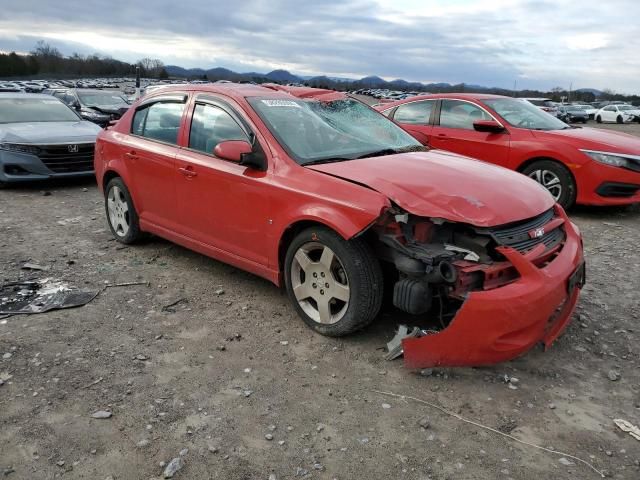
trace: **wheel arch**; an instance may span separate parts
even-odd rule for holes
[[[574,174],[571,169],[567,167],[564,163],[556,158],[549,156],[542,155],[530,158],[521,163],[516,169],[519,173],[523,174],[524,170],[531,165],[539,161],[549,161],[557,164],[563,167],[570,175],[573,181],[576,194],[576,199],[579,192],[579,186],[576,178]]]
[[[348,240],[360,234],[368,229],[372,222],[363,227],[353,224],[345,225],[340,222],[332,223],[319,218],[300,218],[288,225],[279,236],[277,254],[277,265],[279,273],[279,285],[283,285],[283,280],[284,264],[287,250],[292,240],[302,231],[308,228],[314,227],[321,227],[330,229],[342,237],[343,239]]]

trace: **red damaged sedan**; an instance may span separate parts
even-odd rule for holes
[[[220,84],[162,88],[135,104],[116,125],[99,134],[95,158],[97,180],[104,193],[108,223],[117,241],[131,244],[147,231],[285,286],[297,314],[313,329],[323,335],[338,336],[357,331],[376,319],[385,287],[392,291],[396,308],[414,315],[430,316],[436,326],[423,337],[403,340],[405,362],[412,367],[491,364],[516,357],[541,342],[549,346],[567,326],[584,282],[584,264],[580,232],[550,195],[531,180],[514,172],[450,153],[430,151],[386,117],[355,100],[334,92],[304,89],[289,91],[250,85]]]
[[[392,118],[422,143],[436,149],[441,149],[493,163],[522,173],[541,183],[564,208],[569,208],[575,203],[587,205],[625,205],[640,202],[640,139],[624,133],[570,126],[526,101],[503,96],[479,94],[440,94],[417,96],[401,101],[375,106],[379,111]],[[502,188],[498,181],[495,187]]]

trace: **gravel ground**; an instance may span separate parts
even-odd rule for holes
[[[598,479],[598,474],[570,457],[537,450],[414,401],[375,393],[375,389],[418,397],[513,437],[580,457],[617,479],[640,479],[640,442],[618,430],[612,420],[620,417],[640,426],[639,328],[640,302],[639,208],[575,209],[570,215],[584,232],[589,278],[575,318],[564,336],[546,353],[537,348],[518,360],[489,368],[437,369],[423,372],[406,370],[401,361],[383,361],[384,348],[401,317],[389,306],[368,330],[344,339],[328,339],[313,333],[297,318],[284,293],[268,282],[157,238],[129,248],[113,241],[106,225],[101,197],[92,181],[44,186],[40,185],[0,190],[0,282],[51,277],[88,289],[102,289],[106,283],[145,282],[149,284],[104,289],[96,299],[82,308],[0,319],[0,470],[11,479],[161,479],[165,462],[181,468],[173,478],[196,479],[541,479]],[[27,260],[48,267],[49,271],[28,271],[20,269]],[[92,418],[98,410],[112,413],[109,418]]]

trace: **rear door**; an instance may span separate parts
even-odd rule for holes
[[[408,132],[424,145],[429,145],[432,131],[432,118],[437,100],[422,100],[402,104],[395,108],[391,116],[399,124]]]
[[[226,101],[210,95],[203,95],[194,101],[186,128],[189,133],[185,147],[178,154],[176,164],[177,205],[180,213],[180,226],[184,235],[196,241],[261,265],[268,265],[267,242],[262,241],[267,233],[270,205],[270,192],[272,188],[268,174],[215,156],[214,149],[221,142],[230,140],[259,141],[237,109]]]
[[[175,158],[178,151],[178,137],[183,119],[187,97],[187,94],[173,94],[169,96],[153,98],[137,107],[131,126],[131,134],[123,145],[122,155],[129,171],[137,210],[141,220],[168,229],[176,228],[177,216],[175,189]]]
[[[508,166],[510,147],[510,136],[507,129],[500,133],[479,132],[474,129],[473,122],[480,120],[497,120],[482,107],[470,101],[453,99],[442,99],[437,117],[431,133],[431,147],[449,151],[462,155],[478,159],[503,166]]]

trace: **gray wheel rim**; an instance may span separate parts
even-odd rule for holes
[[[535,170],[530,173],[529,177],[533,179],[545,187],[550,193],[553,197],[556,202],[561,198],[563,192],[562,185],[560,178],[553,172],[549,170],[539,169],[541,170]]]
[[[321,324],[331,325],[340,321],[348,309],[350,297],[350,291],[349,282],[343,264],[335,253],[328,247],[318,242],[309,242],[299,247],[295,254],[291,266],[291,282],[294,295],[301,309],[313,320]]]
[[[123,192],[118,186],[113,186],[109,191],[107,197],[107,205],[109,221],[112,228],[118,237],[125,237],[130,229],[130,222],[129,207]]]

